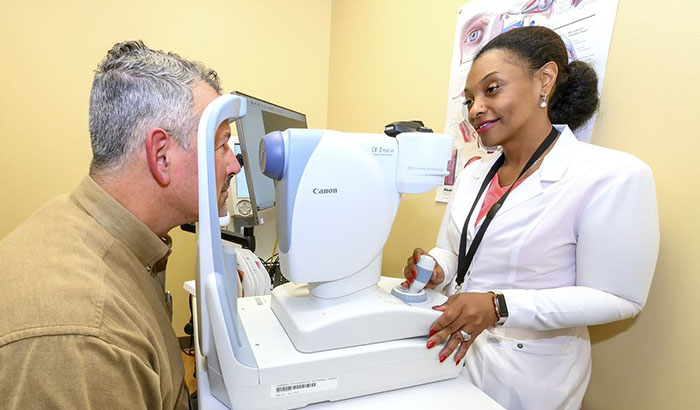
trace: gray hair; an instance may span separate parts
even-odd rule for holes
[[[220,94],[221,90],[217,73],[200,63],[187,60],[173,53],[150,49],[141,40],[122,42],[114,45],[96,69],[90,97],[89,116],[89,127],[93,156],[90,167],[90,175],[110,173],[120,170],[133,151],[142,144],[147,130],[154,127],[160,127],[167,131],[180,146],[187,150],[191,149],[191,135],[195,132],[199,117],[193,110],[192,84],[203,80]]]

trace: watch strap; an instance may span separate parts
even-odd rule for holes
[[[508,317],[508,310],[506,302],[505,297],[502,292],[498,291],[489,291],[494,294],[494,308],[498,319],[496,325],[503,325]]]

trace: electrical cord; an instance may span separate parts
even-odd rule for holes
[[[269,274],[273,288],[288,282],[288,280],[283,276],[281,272],[280,265],[279,254],[276,253],[266,260],[262,262]]]

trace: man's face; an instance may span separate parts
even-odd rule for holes
[[[226,199],[228,195],[228,189],[231,178],[241,170],[240,164],[228,144],[231,134],[231,129],[228,121],[224,121],[217,129],[214,143],[215,173],[218,196],[218,207],[220,216],[224,216],[226,212]],[[197,143],[197,132],[191,138],[191,151],[185,160],[183,170],[186,175],[182,178],[184,182],[184,189],[189,192],[185,194],[189,212],[191,221],[196,220],[198,215]],[[205,82],[200,82],[192,87],[193,97],[193,108],[200,117],[207,105],[220,95]]]
[[[218,198],[218,204],[219,216],[225,216],[227,212],[226,207],[226,200],[228,196],[228,190],[230,182],[233,176],[240,172],[241,168],[239,163],[228,143],[231,136],[231,129],[228,121],[225,121],[218,126],[214,143],[215,156],[215,167]]]

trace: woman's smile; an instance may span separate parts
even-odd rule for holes
[[[493,120],[483,121],[476,125],[476,130],[480,135],[485,133],[489,130],[495,126],[498,120],[496,119],[497,120]]]

